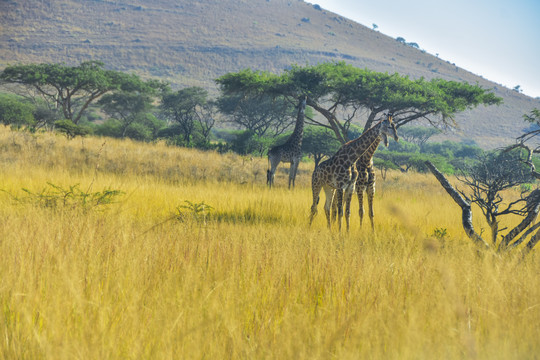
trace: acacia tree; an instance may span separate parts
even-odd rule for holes
[[[203,139],[205,143],[208,143],[210,139],[211,131],[216,123],[218,115],[218,110],[215,101],[207,101],[206,104],[202,105],[200,109],[199,116],[196,117],[197,125],[198,130]]]
[[[326,123],[307,118],[310,123],[331,129],[342,144],[348,140],[347,133],[352,120],[359,114],[363,114],[366,119],[364,131],[370,128],[375,120],[384,112],[394,113],[394,123],[399,127],[419,119],[426,120],[435,125],[452,127],[456,125],[453,118],[456,113],[473,108],[481,104],[488,105],[500,103],[502,99],[497,97],[493,93],[478,86],[465,83],[435,79],[428,81],[424,79],[411,80],[406,76],[376,72],[366,69],[360,69],[341,62],[302,67],[294,66],[280,75],[246,69],[236,73],[230,73],[216,79],[222,94],[227,95],[243,93],[257,95],[283,96],[292,100],[303,94],[308,96],[307,104],[324,116]],[[336,118],[339,113],[349,114],[343,121]]]
[[[149,93],[131,92],[118,92],[120,93],[106,94],[97,103],[101,105],[104,112],[120,121],[121,125],[121,136],[125,138],[127,129],[134,123],[144,114],[149,112],[152,107],[152,98]]]
[[[40,98],[44,99],[52,109],[60,110],[64,118],[78,124],[84,112],[89,105],[108,92],[116,90],[127,91],[145,91],[150,87],[156,88],[163,85],[154,80],[144,82],[137,76],[104,69],[104,63],[97,61],[82,62],[79,66],[68,66],[61,64],[38,64],[7,66],[0,75],[0,80],[8,83],[21,85],[29,91],[29,96],[35,99]]]
[[[409,127],[403,128],[400,132],[400,136],[404,141],[412,143],[421,146],[426,143],[429,139],[435,135],[440,133],[441,131],[438,129],[431,127],[411,126],[407,126]]]
[[[260,137],[267,135],[271,132],[273,136],[277,136],[281,134],[295,122],[294,111],[294,105],[290,104],[285,97],[279,97],[273,98],[267,95],[257,96],[251,96],[241,93],[235,93],[233,94],[220,96],[217,101],[218,106],[221,112],[227,116],[226,122],[236,125],[249,131]]]
[[[196,126],[200,122],[203,115],[203,110],[207,103],[208,92],[200,87],[190,87],[174,92],[165,92],[162,97],[162,102],[161,107],[163,113],[167,119],[177,123],[179,126],[185,143],[189,145]]]
[[[457,179],[470,189],[467,193],[455,188],[430,161],[426,161],[426,165],[451,197],[462,208],[462,225],[468,237],[482,247],[494,249],[498,251],[508,250],[526,242],[525,252],[530,251],[540,239],[540,231],[531,236],[531,234],[540,227],[540,222],[527,229],[536,219],[540,211],[540,190],[535,190],[527,194],[522,193],[520,198],[509,203],[503,201],[502,192],[507,189],[530,182],[532,178],[529,170],[519,162],[517,153],[504,152],[483,156],[478,163],[465,172]],[[487,242],[474,228],[473,222],[472,203],[479,206],[491,231],[491,241]],[[501,217],[510,214],[519,215],[523,217],[522,221],[499,239],[499,226]]]
[[[530,114],[523,115],[525,120],[536,125],[536,128],[527,132],[518,138],[516,144],[508,147],[499,153],[481,156],[479,162],[463,172],[458,179],[470,189],[469,195],[454,188],[429,160],[426,165],[436,177],[447,192],[462,209],[462,225],[467,235],[475,242],[485,247],[493,247],[500,251],[514,249],[525,242],[522,252],[526,253],[533,249],[540,240],[540,222],[535,223],[540,211],[540,190],[536,189],[530,193],[522,192],[521,198],[509,203],[504,203],[501,193],[506,189],[522,184],[532,182],[540,178],[540,173],[536,171],[533,159],[533,155],[540,152],[540,146],[528,146],[540,133],[540,110],[534,108]],[[478,204],[491,230],[491,246],[473,228],[471,204]],[[499,217],[507,214],[516,214],[523,217],[522,221],[499,240]]]

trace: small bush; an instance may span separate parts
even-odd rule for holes
[[[104,205],[108,205],[113,203],[117,197],[124,194],[122,191],[106,189],[102,191],[95,192],[85,191],[80,188],[79,184],[69,186],[66,188],[51,183],[47,183],[48,187],[44,188],[40,192],[36,192],[23,188],[26,195],[22,197],[18,197],[10,194],[14,200],[20,203],[25,203],[36,204],[41,207],[48,208],[81,208],[85,210],[93,209]]]

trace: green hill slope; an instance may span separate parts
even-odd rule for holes
[[[0,67],[13,63],[58,62],[76,64],[86,60],[101,60],[112,69],[138,73],[145,77],[159,77],[178,86],[193,85],[202,86],[216,93],[214,79],[228,72],[249,68],[279,72],[294,63],[302,65],[330,61],[345,61],[359,67],[365,67],[378,71],[406,74],[412,77],[441,78],[472,83],[494,90],[497,95],[504,98],[504,104],[498,107],[480,108],[456,117],[462,130],[445,136],[455,140],[468,138],[485,147],[493,147],[512,142],[526,125],[520,118],[523,114],[540,105],[540,101],[518,93],[486,80],[454,65],[317,6],[300,0],[201,0],[196,2],[183,0],[123,1],[91,0],[55,0],[25,1],[5,0],[0,2]]]

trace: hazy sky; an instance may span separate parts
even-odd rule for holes
[[[311,2],[371,28],[375,23],[378,27],[378,31],[394,38],[402,37],[408,42],[414,42],[433,55],[438,54],[441,59],[446,60],[487,79],[511,88],[520,85],[523,93],[533,97],[540,97],[540,0],[534,0],[385,0],[311,0]]]

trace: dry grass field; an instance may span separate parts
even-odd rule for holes
[[[285,171],[278,172],[276,189],[265,188],[266,159],[254,159],[126,141],[94,138],[69,140],[50,134],[33,135],[0,128],[0,358],[7,359],[399,359],[535,359],[540,353],[540,259],[535,251],[522,261],[516,256],[480,255],[461,230],[459,209],[430,175],[393,173],[379,181],[376,198],[376,232],[359,228],[354,202],[351,233],[328,232],[321,203],[313,227],[307,227],[311,195],[309,181],[313,164],[302,164],[296,190],[288,191]]]

